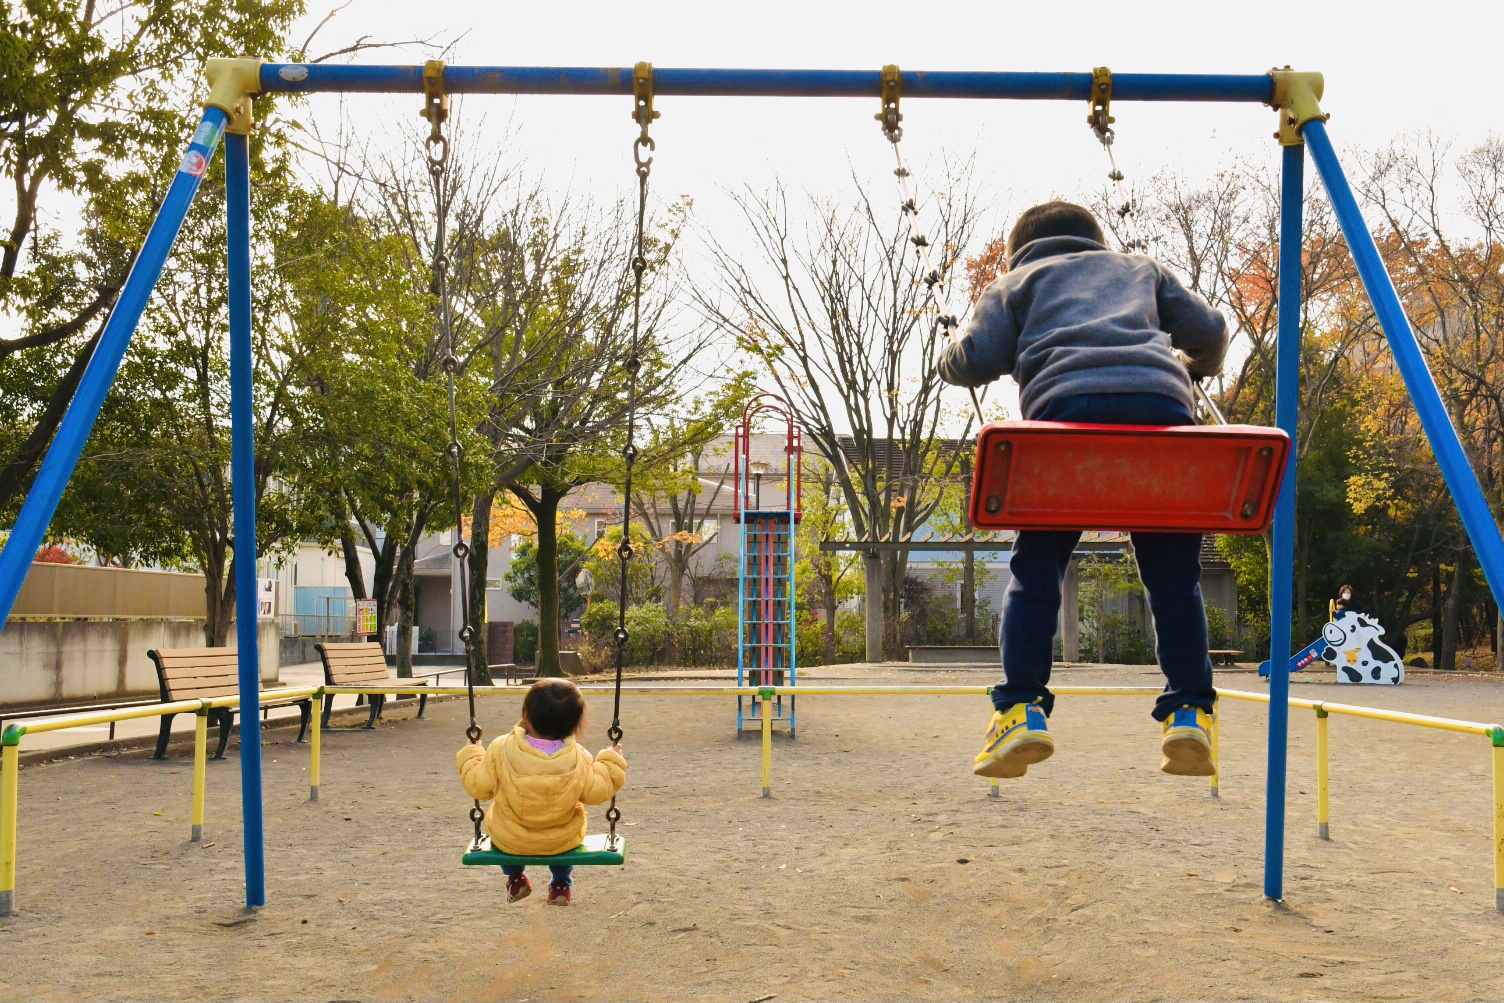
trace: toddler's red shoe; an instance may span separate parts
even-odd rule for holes
[[[548,892],[547,905],[568,906],[571,900],[571,889],[570,885],[550,884]]]
[[[522,874],[507,877],[507,903],[514,903],[529,896],[532,890],[530,882],[526,876]]]

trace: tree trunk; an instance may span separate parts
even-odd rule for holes
[[[1069,563],[1063,585],[1062,609],[1063,613],[1062,628],[1062,657],[1065,662],[1074,663],[1080,661],[1080,622],[1078,592],[1078,574],[1076,562],[1073,558]]]
[[[1432,667],[1437,669],[1441,668],[1443,643],[1442,617],[1443,601],[1441,589],[1441,579],[1439,562],[1433,563],[1432,586],[1432,611],[1431,615],[1432,633]]]
[[[903,624],[901,584],[906,566],[906,554],[891,552],[883,558],[883,601],[885,637],[884,658],[898,660],[904,651],[901,633]]]
[[[863,556],[865,633],[865,659],[869,662],[881,662],[883,653],[883,570],[881,557],[878,551],[866,551]]]
[[[539,592],[536,673],[538,677],[557,677],[563,675],[559,657],[560,639],[559,629],[560,613],[558,582],[557,548],[558,544],[557,517],[558,505],[566,492],[542,485],[539,490],[537,507],[533,509],[537,530],[536,560]]]
[[[1309,636],[1308,579],[1309,554],[1314,520],[1308,519],[1302,529],[1300,544],[1300,552],[1295,559],[1295,590],[1296,594],[1294,643],[1301,644],[1303,638]]]
[[[1504,607],[1501,607],[1495,618],[1495,635],[1494,640],[1495,670],[1504,674]]]
[[[354,600],[370,598],[366,591],[363,572],[359,557],[358,545],[353,526],[348,518],[342,518],[340,539],[344,564],[344,572]]]
[[[1443,613],[1442,642],[1437,668],[1447,672],[1456,668],[1456,654],[1459,637],[1460,609],[1460,597],[1465,571],[1465,552],[1458,553],[1455,566]]]
[[[967,549],[963,558],[961,592],[960,601],[965,643],[975,643],[976,623],[976,602],[975,553]]]
[[[825,622],[823,626],[823,651],[825,664],[830,665],[835,663],[837,657],[836,624],[838,605],[834,585],[827,578],[822,578],[821,596],[825,615]]]
[[[397,628],[397,677],[408,678],[413,674],[412,650],[415,604],[415,586],[412,559],[405,557],[400,563],[396,584],[398,621]]]
[[[474,634],[466,648],[474,681],[477,685],[491,685],[487,647],[487,602],[486,583],[488,572],[490,515],[496,492],[494,488],[488,493],[476,495],[472,508],[472,524],[469,543],[468,570],[469,607],[466,613],[466,621]]]
[[[667,567],[667,579],[664,592],[664,605],[666,617],[670,626],[666,641],[665,660],[669,665],[680,665],[681,653],[679,632],[676,628],[679,622],[683,585],[688,563],[687,559],[667,553],[664,556]]]
[[[205,613],[204,634],[206,647],[224,647],[228,636],[230,618],[229,611],[233,610],[234,597],[233,558],[231,558],[228,573],[225,567],[223,553],[214,555],[204,563],[205,593]]]
[[[1096,623],[1096,660],[1098,664],[1106,664],[1106,626],[1105,622],[1106,614],[1106,577],[1104,571],[1099,568],[1096,577],[1095,603]]]

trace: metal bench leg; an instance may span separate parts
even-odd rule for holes
[[[419,693],[420,705],[416,717],[417,720],[423,720],[426,707],[427,693]]]
[[[159,736],[153,758],[159,760],[164,759],[170,736],[170,725],[175,714],[168,714],[161,717]]]
[[[374,728],[374,725],[379,716],[384,700],[384,695],[372,694],[369,699],[370,713],[365,729],[370,730]]]
[[[228,708],[220,708],[210,712],[219,714],[219,740],[217,750],[214,759],[219,760],[223,759],[225,750],[229,739],[233,718],[233,712]]]
[[[321,714],[321,727],[328,727],[330,717],[334,698],[333,694],[326,694],[323,699],[323,706]]]
[[[303,742],[309,726],[311,715],[311,700],[306,700],[298,703],[298,707],[300,714],[300,729],[294,744],[300,744]]]

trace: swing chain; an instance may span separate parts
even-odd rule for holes
[[[1109,180],[1113,183],[1114,201],[1119,203],[1114,212],[1128,231],[1127,252],[1148,253],[1148,244],[1140,235],[1135,214],[1134,200],[1131,191],[1125,197],[1123,186],[1125,176],[1116,164],[1113,149],[1115,134],[1112,125],[1116,118],[1111,115],[1112,73],[1108,67],[1093,68],[1089,100],[1090,109],[1087,121],[1109,159]]]
[[[622,682],[629,634],[626,627],[629,570],[634,551],[630,539],[631,521],[632,476],[638,453],[635,443],[638,374],[641,368],[640,343],[641,301],[646,264],[645,251],[645,222],[648,185],[655,147],[650,131],[651,122],[661,115],[653,109],[653,72],[651,63],[638,61],[633,70],[634,119],[641,129],[632,147],[638,185],[638,207],[631,265],[633,280],[632,323],[630,353],[623,366],[627,376],[628,403],[627,440],[622,453],[624,466],[622,533],[617,550],[620,567],[618,624],[613,634],[616,648],[614,697],[612,721],[607,733],[613,746],[620,743],[624,733],[620,723]],[[620,844],[617,827],[621,814],[613,794],[606,816],[609,826],[607,847],[615,851]]]
[[[948,307],[949,284],[939,268],[935,267],[930,256],[931,243],[921,231],[916,200],[911,194],[908,182],[911,173],[904,164],[899,143],[902,139],[901,116],[899,112],[901,77],[897,64],[883,66],[881,77],[882,110],[873,117],[880,123],[884,137],[889,141],[895,158],[894,174],[900,193],[900,211],[909,229],[909,241],[915,248],[921,264],[921,282],[925,285],[926,305],[933,304],[937,312],[936,326],[949,343],[954,343],[958,335],[959,319]],[[986,419],[976,389],[969,388],[969,395],[979,422],[986,425]]]
[[[424,67],[425,108],[423,113],[432,129],[426,141],[427,164],[434,195],[436,218],[432,265],[434,293],[442,354],[439,362],[446,379],[449,440],[444,451],[450,461],[452,489],[455,513],[453,555],[460,564],[459,586],[461,614],[467,621],[457,634],[464,645],[469,720],[465,733],[468,742],[479,744],[482,734],[476,719],[473,650],[470,643],[475,635],[469,623],[468,573],[463,564],[469,555],[469,545],[464,541],[461,466],[463,449],[458,436],[456,377],[460,364],[454,350],[448,277],[447,232],[449,141],[442,128],[448,116],[447,95],[443,87],[443,60],[429,60]],[[476,798],[469,813],[473,828],[472,851],[479,850],[485,841],[481,825],[486,814]]]

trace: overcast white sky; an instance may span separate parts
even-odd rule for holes
[[[733,5],[715,1],[487,3],[470,0],[353,0],[323,30],[312,51],[331,51],[363,34],[382,41],[427,37],[456,43],[451,62],[496,65],[626,66],[644,58],[661,67],[875,68],[889,62],[917,69],[1084,71],[1103,64],[1118,72],[1263,72],[1278,64],[1324,72],[1331,133],[1339,147],[1375,147],[1408,130],[1436,129],[1466,148],[1502,125],[1496,71],[1504,15],[1497,0],[1437,0],[1415,5],[1321,0],[1251,4],[1150,0],[1017,3],[779,0]],[[793,192],[848,193],[853,169],[871,184],[890,185],[891,156],[873,118],[878,99],[668,98],[659,98],[653,192],[660,201],[691,195],[699,230],[735,247],[745,226],[724,193],[748,185],[764,190],[777,175]],[[904,100],[904,151],[922,198],[928,172],[944,154],[976,154],[976,186],[994,209],[987,232],[997,232],[1031,202],[1100,186],[1106,169],[1101,149],[1085,124],[1085,102],[950,101]],[[633,187],[629,98],[472,96],[463,100],[462,121],[479,142],[563,187],[607,201]],[[1133,180],[1168,166],[1193,179],[1207,176],[1234,154],[1274,153],[1272,110],[1257,105],[1115,104],[1118,161]],[[355,95],[313,98],[308,114],[328,136],[344,117],[377,145],[396,148],[424,131],[418,96]],[[363,62],[416,63],[430,54],[416,47],[360,54]],[[337,1],[314,0],[300,39]]]
[[[1402,130],[1431,127],[1474,142],[1500,123],[1496,66],[1504,8],[1489,0],[1436,0],[1415,4],[1313,1],[1235,4],[1213,0],[1045,3],[765,1],[754,4],[660,0],[656,2],[480,3],[451,0],[354,0],[320,36],[329,49],[361,32],[388,39],[436,35],[459,41],[453,62],[509,65],[629,65],[640,59],[675,67],[874,68],[891,61],[906,69],[1087,70],[1258,73],[1284,63],[1325,73],[1332,133],[1339,144],[1379,144]],[[662,98],[654,179],[657,191],[710,199],[718,187],[765,183],[776,172],[795,187],[833,190],[845,182],[850,164],[887,163],[871,99],[784,99]],[[1045,194],[1100,177],[1102,156],[1075,102],[913,101],[904,102],[905,149],[912,160],[941,149],[976,150],[998,189]],[[619,186],[630,180],[630,109],[626,98],[470,98],[468,121],[483,111],[498,133],[512,120],[535,163],[545,158],[551,173],[570,171],[579,183]],[[1273,113],[1261,106],[1119,104],[1119,152],[1127,169],[1177,164],[1190,174],[1209,169],[1230,150],[1272,143]],[[358,96],[348,106],[387,126],[419,128],[414,100]],[[407,62],[422,58],[415,53],[366,54],[368,61]]]
[[[1497,2],[1445,0],[1410,5],[1322,0],[1252,4],[1153,0],[1059,3],[923,3],[766,0],[760,3],[664,2],[479,3],[450,1],[355,0],[325,28],[313,51],[328,51],[365,32],[384,40],[424,37],[458,40],[451,62],[499,65],[625,66],[645,58],[660,67],[875,68],[892,61],[907,69],[1080,71],[1104,64],[1118,72],[1260,72],[1284,64],[1325,73],[1330,129],[1339,148],[1379,146],[1403,131],[1435,129],[1466,146],[1482,140],[1498,125],[1497,46],[1504,20]],[[699,229],[734,247],[742,222],[724,192],[747,185],[763,190],[777,176],[794,191],[848,192],[853,169],[870,183],[890,185],[891,158],[873,117],[877,99],[659,98],[653,188],[657,200],[692,195]],[[1105,173],[1105,157],[1085,123],[1085,103],[911,100],[903,102],[904,150],[922,195],[927,171],[946,152],[977,155],[976,184],[993,209],[989,232],[1001,231],[1020,208],[1045,198],[1098,187]],[[632,186],[630,101],[625,97],[467,97],[462,121],[487,144],[503,144],[554,183],[607,200]],[[1132,179],[1165,167],[1203,178],[1236,154],[1273,153],[1274,113],[1261,105],[1115,104],[1118,160]],[[385,146],[422,130],[417,98],[355,95],[343,104],[351,122]],[[418,62],[425,54],[417,49],[361,54],[362,62]],[[342,114],[334,99],[319,98],[312,112],[331,129]]]

